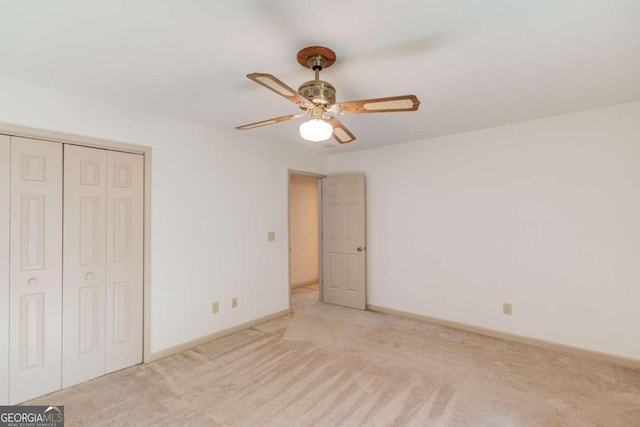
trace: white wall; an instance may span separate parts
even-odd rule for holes
[[[409,312],[527,336],[636,359],[640,359],[640,107],[638,102],[546,119],[330,157],[329,172],[364,171],[367,179],[368,303]],[[502,315],[502,302],[513,303],[513,316]]]
[[[11,80],[0,78],[0,122],[109,139],[152,147],[151,318],[151,351],[154,352],[283,310],[288,308],[287,188],[289,168],[321,173],[326,170],[326,156],[312,153],[293,147],[262,142],[236,132],[224,132],[96,102],[92,100]],[[220,301],[220,313],[214,316],[211,312],[212,301]],[[276,241],[267,243],[267,231],[276,231]],[[231,311],[230,299],[238,297],[239,307]]]
[[[290,257],[290,280],[292,286],[309,283],[318,280],[319,274],[318,261],[319,257],[318,248],[319,244],[318,237],[319,230],[318,199],[318,178],[293,174],[290,176],[289,193],[289,209],[290,243],[291,250]]]

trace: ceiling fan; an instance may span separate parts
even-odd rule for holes
[[[311,46],[298,51],[297,60],[300,65],[314,70],[316,79],[303,83],[297,92],[272,75],[259,73],[247,74],[248,78],[282,96],[295,104],[304,111],[300,113],[287,115],[236,127],[236,129],[245,130],[307,116],[309,120],[300,125],[300,134],[304,139],[315,142],[329,139],[332,135],[341,144],[355,141],[355,137],[341,122],[336,119],[334,115],[386,112],[416,111],[420,103],[415,95],[409,95],[343,102],[336,103],[336,90],[330,83],[319,79],[320,71],[333,65],[336,59],[335,53],[329,48],[318,46]]]

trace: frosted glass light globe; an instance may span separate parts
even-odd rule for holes
[[[333,128],[331,124],[324,120],[320,119],[310,119],[300,125],[299,129],[301,137],[306,140],[316,142],[327,140],[331,137],[333,132]]]

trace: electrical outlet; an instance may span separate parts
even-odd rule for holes
[[[510,303],[503,303],[503,314],[508,315],[512,315],[512,304]]]
[[[215,314],[219,313],[219,303],[217,301],[212,303],[212,313]]]
[[[237,298],[232,298],[231,304],[232,308],[236,308],[238,304]]]

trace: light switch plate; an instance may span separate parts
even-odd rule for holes
[[[270,241],[275,241],[275,232],[271,231],[268,232],[267,240]]]

